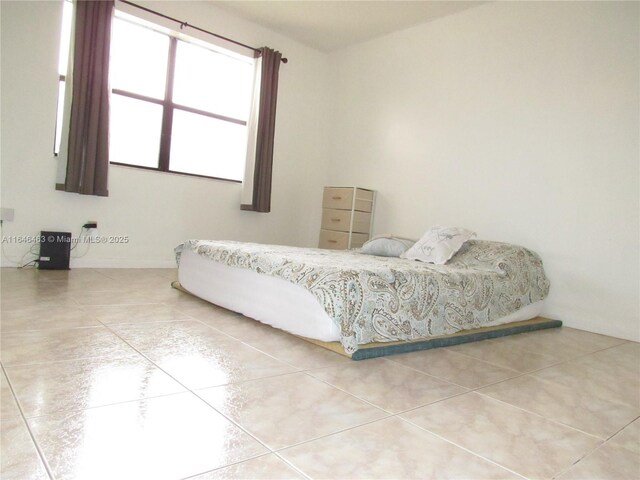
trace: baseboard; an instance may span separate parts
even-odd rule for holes
[[[177,268],[175,260],[134,259],[76,259],[72,258],[70,264],[70,269],[95,268]],[[16,268],[16,264],[5,259],[0,262],[0,267],[5,268]]]
[[[75,259],[71,258],[71,268],[178,268],[174,259],[165,260],[147,259],[80,259],[82,258]]]

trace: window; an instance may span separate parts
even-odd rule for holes
[[[111,163],[177,173],[189,174],[236,181],[241,181],[244,171],[247,142],[247,121],[250,109],[254,69],[253,58],[243,56],[143,21],[117,11],[113,23],[111,43],[110,80],[112,92],[110,107],[110,159]],[[62,90],[65,82],[61,75]],[[59,135],[55,143],[59,147]]]
[[[54,144],[54,155],[58,155],[60,151],[65,98],[66,75],[68,70],[69,53],[72,27],[73,5],[71,0],[66,0],[63,4],[63,11],[58,68],[59,78],[57,111],[55,137]]]

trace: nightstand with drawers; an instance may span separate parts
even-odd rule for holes
[[[323,194],[323,210],[319,244],[319,248],[342,250],[361,247],[370,237],[372,222],[375,192],[372,190],[355,187],[325,187]]]

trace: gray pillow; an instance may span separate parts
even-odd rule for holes
[[[361,253],[379,256],[390,257],[398,257],[410,248],[415,244],[415,240],[389,235],[379,235],[366,242],[361,249]]]

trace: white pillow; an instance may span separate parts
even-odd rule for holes
[[[391,235],[380,235],[371,239],[364,244],[361,249],[361,253],[379,256],[390,257],[398,257],[408,249],[415,244],[415,240],[412,240],[400,237],[396,237]]]
[[[418,242],[399,256],[402,258],[437,264],[445,264],[461,247],[465,242],[476,235],[475,232],[462,228],[456,227],[447,227],[437,225],[428,230]]]

